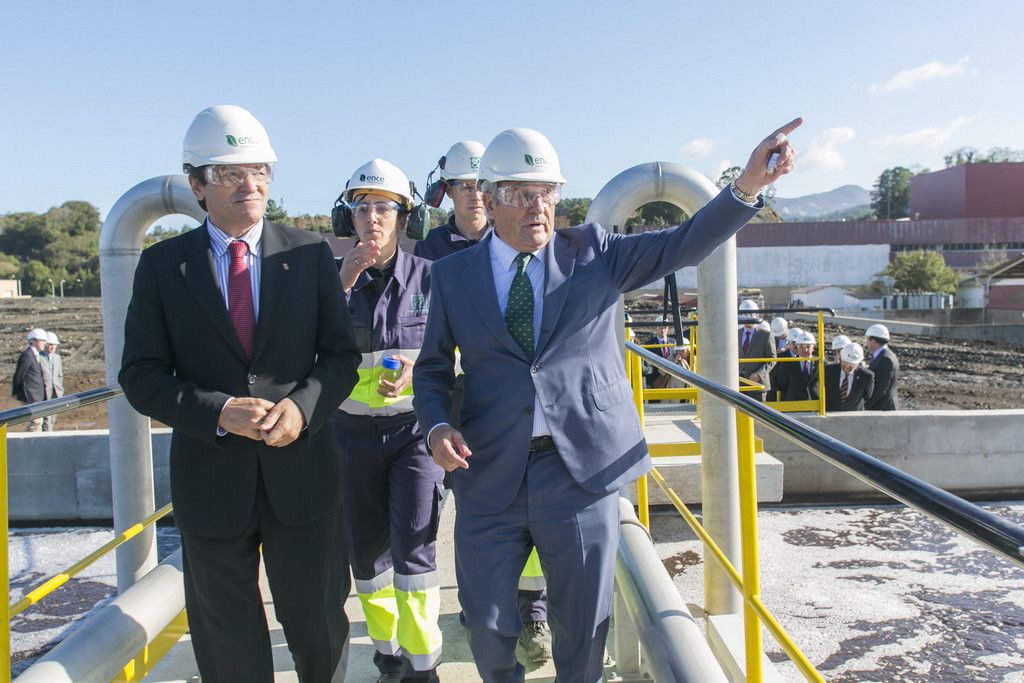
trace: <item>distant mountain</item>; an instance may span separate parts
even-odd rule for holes
[[[845,214],[859,215],[864,213],[861,209],[870,205],[870,191],[855,185],[845,185],[830,191],[793,198],[775,197],[773,206],[785,221],[804,221],[822,219],[834,219]]]

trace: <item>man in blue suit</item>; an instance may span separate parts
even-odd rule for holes
[[[738,179],[681,227],[629,236],[611,234],[595,223],[554,231],[554,212],[563,182],[555,149],[541,133],[527,129],[505,130],[490,143],[481,159],[480,174],[486,209],[494,230],[477,245],[434,263],[432,270],[432,300],[422,350],[414,371],[415,409],[436,463],[452,472],[457,511],[455,532],[457,576],[476,664],[484,681],[523,681],[525,673],[514,654],[520,623],[515,601],[518,578],[532,546],[536,545],[547,580],[554,661],[559,681],[591,683],[601,680],[618,535],[617,490],[651,469],[646,444],[633,404],[616,332],[623,322],[615,314],[620,295],[703,259],[753,217],[762,205],[759,190],[793,168],[794,151],[785,137],[803,121],[798,118],[759,143]],[[466,378],[458,430],[449,425],[450,392],[455,380],[456,347]],[[771,153],[778,153],[777,164],[768,165]]]

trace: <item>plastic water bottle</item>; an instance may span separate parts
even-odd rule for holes
[[[394,357],[384,357],[381,362],[382,370],[380,379],[383,381],[385,380],[392,383],[396,382],[401,373],[402,365],[401,361]]]

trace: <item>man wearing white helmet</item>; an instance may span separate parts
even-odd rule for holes
[[[19,355],[12,381],[12,395],[24,405],[46,400],[44,374],[44,367],[45,359],[42,355],[46,342],[46,331],[40,328],[34,328],[27,333],[28,347]],[[27,431],[33,432],[42,430],[43,418],[34,418],[29,423]]]
[[[431,230],[425,239],[416,243],[414,254],[432,261],[472,246],[477,243],[487,230],[487,219],[483,204],[482,195],[477,185],[477,174],[481,157],[485,149],[482,143],[472,140],[457,142],[439,161],[440,184],[444,192],[453,202],[453,211],[446,223]]]
[[[63,366],[62,357],[56,352],[60,341],[54,332],[47,332],[47,342],[43,354],[46,360],[46,372],[44,378],[47,399],[58,398],[64,396],[63,373]],[[53,431],[55,425],[56,415],[49,415],[44,420],[42,431]]]
[[[780,401],[794,401],[817,400],[819,397],[817,364],[813,358],[816,341],[811,333],[801,330],[795,341],[796,349],[796,357],[803,359],[799,362],[788,362],[778,364],[779,369],[776,376],[778,383],[776,387],[780,394]]]
[[[184,138],[183,161],[193,194],[208,215],[201,227],[147,248],[140,256],[125,324],[125,343],[119,382],[133,408],[173,428],[169,471],[175,522],[181,534],[185,597],[193,648],[203,683],[274,680],[274,665],[259,584],[259,562],[265,567],[276,610],[301,681],[329,682],[339,667],[347,642],[348,624],[342,607],[350,586],[342,523],[342,474],[340,457],[327,425],[333,412],[356,383],[359,358],[334,260],[322,236],[263,220],[276,155],[263,127],[245,108],[220,104],[198,113]]]
[[[840,361],[825,366],[826,412],[842,412],[863,410],[865,400],[871,396],[874,385],[874,374],[863,365],[864,355],[862,347],[858,343],[850,342],[839,351]]]
[[[789,349],[788,345],[787,336],[789,329],[788,321],[783,317],[775,317],[770,323],[772,336],[775,342],[776,352],[777,357],[781,355]]]
[[[865,332],[867,353],[871,354],[868,367],[874,373],[875,385],[871,396],[865,402],[865,410],[899,410],[899,405],[897,387],[897,379],[899,371],[899,359],[889,346],[890,336],[888,328],[882,324],[872,324]]]
[[[357,245],[344,256],[339,274],[362,359],[358,383],[335,413],[332,422],[345,467],[346,532],[355,587],[365,615],[368,634],[375,645],[374,662],[380,672],[379,681],[437,680],[436,669],[441,655],[442,637],[438,624],[440,596],[435,547],[444,472],[429,456],[413,408],[412,371],[419,353],[430,303],[430,261],[402,251],[397,240],[414,208],[413,188],[406,175],[395,165],[378,157],[356,169],[341,196],[347,207],[338,232],[357,238]],[[397,377],[383,375],[384,360],[398,361],[401,369]]]
[[[520,571],[535,544],[547,579],[554,662],[558,681],[595,683],[602,678],[618,533],[618,490],[650,469],[650,459],[625,376],[617,333],[622,324],[616,305],[622,294],[700,261],[747,222],[761,206],[760,189],[793,167],[793,149],[784,136],[801,124],[798,118],[759,144],[739,178],[681,227],[635,235],[612,234],[596,224],[554,230],[554,215],[564,181],[556,151],[545,136],[529,128],[504,131],[490,142],[481,160],[479,177],[492,230],[477,246],[436,262],[432,271],[432,303],[423,349],[413,375],[418,389],[414,404],[436,462],[455,472],[457,576],[477,668],[485,681],[524,681],[524,669],[514,656],[520,623],[515,595]],[[459,430],[448,424],[457,346],[466,380]],[[778,168],[766,166],[773,150],[781,154]]]
[[[751,321],[759,307],[757,303],[751,299],[745,299],[739,305],[740,317],[750,321],[742,323],[738,335],[738,356],[740,360],[739,369],[739,376],[765,386],[765,392],[747,393],[747,395],[763,402],[767,392],[771,392],[773,386],[771,373],[776,364],[772,361],[741,362],[747,358],[769,359],[777,356],[771,333],[759,328],[757,322]]]
[[[830,348],[833,354],[833,359],[829,363],[837,363],[841,362],[840,353],[852,341],[847,335],[840,334],[833,338]]]

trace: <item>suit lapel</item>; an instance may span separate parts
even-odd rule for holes
[[[535,356],[539,356],[549,343],[555,330],[566,301],[571,277],[573,273],[577,251],[570,247],[567,240],[562,239],[556,234],[549,243],[545,253],[545,286],[541,326]]]
[[[288,294],[292,280],[292,267],[299,264],[289,264],[287,254],[290,244],[284,231],[276,224],[265,220],[261,239],[260,303],[259,315],[256,326],[253,359],[255,361],[267,344]]]
[[[466,269],[461,272],[466,292],[475,292],[479,295],[468,297],[473,303],[482,321],[493,334],[515,355],[525,360],[529,361],[521,347],[516,343],[508,332],[499,307],[491,264],[490,245],[492,234],[488,234],[478,245],[467,254],[469,262]]]
[[[214,276],[215,270],[206,223],[193,230],[187,243],[183,261],[180,266],[180,272],[198,307],[209,320],[212,326],[234,352],[244,361],[245,357],[236,333],[232,324],[219,286]]]

